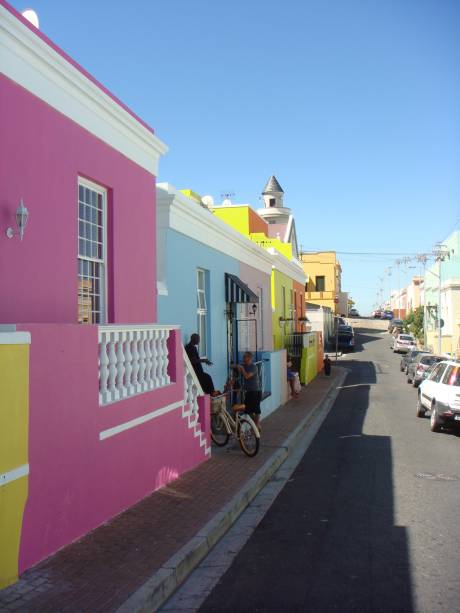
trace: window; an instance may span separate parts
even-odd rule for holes
[[[447,364],[443,363],[441,363],[438,368],[436,374],[435,373],[433,377],[429,377],[434,381],[439,383],[443,377],[445,371],[447,366]]]
[[[316,276],[315,281],[315,283],[316,291],[320,292],[325,291],[325,276]]]
[[[456,386],[460,386],[460,368],[457,366],[450,365],[447,369],[446,374],[445,381],[444,381],[447,385]]]
[[[276,199],[274,198],[270,198],[269,201],[269,207],[275,207],[276,205]]]
[[[88,181],[79,179],[78,186],[78,323],[95,324],[105,323],[106,319],[106,241],[105,237],[106,225],[106,205],[107,195],[104,189]]]
[[[197,269],[197,328],[200,339],[200,343],[198,349],[200,357],[207,357],[207,313],[206,290],[206,272],[202,269]]]

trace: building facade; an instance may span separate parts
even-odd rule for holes
[[[216,389],[223,390],[230,373],[230,363],[241,360],[243,351],[252,351],[261,370],[264,396],[261,415],[266,416],[286,400],[285,368],[280,365],[287,363],[284,347],[276,347],[282,351],[273,351],[272,308],[272,277],[273,255],[248,238],[241,229],[247,229],[248,218],[237,218],[241,225],[238,231],[220,219],[201,203],[201,197],[191,190],[178,190],[168,183],[162,183],[157,186],[158,237],[159,322],[167,324],[173,321],[180,324],[185,341],[195,332],[200,334],[200,356],[214,363],[205,369],[212,376]],[[258,222],[250,219],[251,225]]]
[[[334,251],[329,251],[325,252],[305,252],[301,254],[301,262],[305,273],[308,277],[305,294],[305,301],[311,303],[330,308],[335,315],[348,314],[348,309],[343,313],[343,307],[346,304],[340,304],[340,295],[342,292],[342,284],[341,279],[342,269],[340,264]]]
[[[425,327],[428,347],[435,352],[447,353],[458,357],[460,353],[460,231],[457,230],[443,241],[443,248],[446,254],[443,260],[439,260],[426,270],[424,281],[424,311],[426,320]],[[442,321],[441,338],[439,334],[438,319],[439,312]]]
[[[2,41],[0,88],[0,192],[4,223],[12,228],[0,236],[0,273],[3,287],[0,302],[0,357],[3,373],[19,373],[3,384],[2,397],[11,399],[6,427],[0,435],[9,441],[1,452],[0,511],[3,532],[12,536],[7,547],[0,546],[0,588],[14,581],[19,573],[116,515],[209,457],[209,400],[202,392],[183,350],[178,324],[157,324],[156,204],[155,181],[159,161],[166,148],[154,131],[4,1],[0,0],[0,30]]]

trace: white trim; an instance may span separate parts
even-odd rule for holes
[[[289,260],[275,250],[268,251],[240,233],[228,224],[177,190],[171,185],[167,183],[158,183],[157,188],[157,207],[158,213],[157,220],[158,226],[156,231],[160,234],[168,229],[174,230],[226,255],[230,256],[270,276],[273,267],[301,284],[305,284],[305,274],[299,262]]]
[[[116,435],[129,429],[136,427],[181,407],[183,407],[184,402],[183,400],[166,406],[139,417],[110,428],[99,433],[99,440],[101,441]]]
[[[0,345],[14,345],[31,344],[31,336],[30,332],[0,332]]]
[[[20,21],[4,7],[0,5],[0,72],[33,94],[154,175],[158,175],[158,164],[160,157],[167,152],[167,146],[146,127],[65,58]]]
[[[130,331],[155,330],[173,330],[181,328],[179,325],[161,324],[137,324],[106,324],[98,326],[99,332],[99,341],[101,337],[101,332],[107,332],[120,330],[123,331],[127,329]]]
[[[29,473],[29,465],[28,463],[11,470],[4,473],[0,474],[0,487],[19,479],[28,475]]]

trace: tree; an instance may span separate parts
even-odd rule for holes
[[[424,342],[424,327],[423,323],[424,317],[424,311],[423,307],[418,307],[415,311],[411,311],[404,321],[404,327],[420,342]]]

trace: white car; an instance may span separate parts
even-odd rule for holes
[[[392,347],[394,353],[407,353],[408,351],[417,349],[415,338],[411,335],[402,333],[397,335],[394,339]]]
[[[460,363],[455,361],[445,360],[434,366],[428,377],[422,381],[418,391],[417,414],[418,417],[424,417],[426,412],[430,412],[431,430],[435,432],[439,431],[441,427],[446,424],[456,425],[460,426]]]

